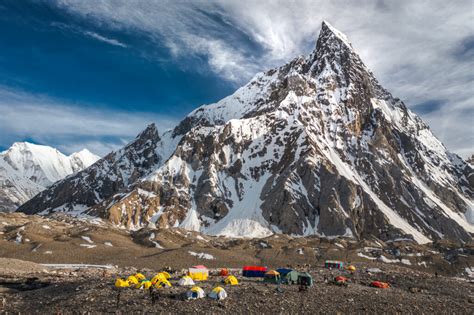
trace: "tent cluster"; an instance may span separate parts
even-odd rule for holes
[[[197,286],[195,286],[186,292],[186,298],[189,299],[200,299],[205,297],[206,296],[205,291],[201,288]],[[217,285],[208,295],[209,297],[216,300],[221,300],[226,298],[227,297],[227,293],[226,292],[222,287],[218,286]]]
[[[256,266],[245,266],[242,270],[242,276],[252,278],[258,277],[259,278],[263,278],[264,283],[277,284],[286,284],[291,285],[295,284],[309,287],[313,285],[313,281],[312,277],[309,273],[303,272],[299,272],[295,270],[287,268],[282,268],[275,270],[270,270],[266,267]]]
[[[173,287],[170,281],[171,275],[167,272],[163,271],[158,273],[149,279],[141,273],[137,273],[129,276],[126,278],[118,278],[115,282],[115,287],[120,288],[133,288],[147,290],[154,288],[159,289]],[[209,272],[205,266],[200,265],[189,268],[187,274],[177,281],[177,285],[182,286],[188,286],[192,287],[185,293],[187,299],[197,299],[204,298],[206,295],[203,289],[195,284],[195,281],[203,281],[208,279]],[[219,300],[227,298],[227,293],[221,286],[217,286],[213,290],[209,292],[208,296],[213,299]],[[223,284],[228,285],[238,285],[239,283],[238,279],[234,276],[229,274],[228,270],[225,269],[226,272],[221,272],[220,275],[224,274],[228,275],[222,281]]]
[[[159,272],[154,276],[150,279],[147,279],[142,273],[138,273],[129,276],[125,279],[121,278],[116,279],[115,283],[115,287],[119,288],[123,288],[132,287],[138,289],[142,289],[147,290],[153,287],[157,289],[162,288],[167,288],[172,286],[169,280],[171,276],[166,272]]]

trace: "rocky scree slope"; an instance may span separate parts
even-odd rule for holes
[[[19,206],[55,182],[86,168],[98,160],[100,158],[85,149],[67,156],[52,147],[34,144],[26,142],[16,142],[9,149],[0,153],[0,211],[13,211]]]
[[[192,112],[173,130],[167,132],[160,138],[157,133],[149,143],[148,153],[130,157],[142,161],[152,157],[153,163],[147,163],[134,181],[125,181],[116,189],[95,199],[71,199],[70,195],[88,194],[90,189],[81,181],[68,192],[53,187],[19,209],[24,212],[49,211],[66,206],[108,219],[117,224],[133,229],[149,225],[181,227],[215,235],[262,237],[275,233],[363,238],[374,236],[383,240],[406,238],[422,243],[442,238],[470,241],[474,230],[473,194],[474,174],[471,166],[456,155],[449,152],[433,134],[425,123],[382,87],[363,63],[346,36],[324,21],[315,49],[309,56],[298,57],[281,67],[258,74],[246,85],[218,103],[201,107]],[[71,186],[71,178],[56,186]],[[53,197],[59,194],[66,196],[62,201]],[[104,172],[102,182],[109,178],[108,172]],[[103,170],[99,161],[97,172]]]

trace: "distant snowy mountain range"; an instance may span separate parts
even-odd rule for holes
[[[71,174],[79,172],[94,163],[101,158],[85,149],[81,151],[67,156],[52,147],[34,144],[26,142],[19,142],[13,144],[9,149],[0,153],[0,211],[13,211],[19,206],[52,184],[66,177]]]
[[[423,121],[406,107],[404,103],[382,87],[354,50],[347,37],[328,23],[324,22],[314,51],[307,56],[301,56],[280,67],[258,74],[246,85],[217,103],[200,107],[192,112],[172,130],[159,135],[155,125],[150,125],[133,141],[120,150],[111,153],[88,168],[53,184],[20,207],[19,212],[47,214],[60,211],[75,215],[90,215],[105,218],[118,225],[133,229],[151,225],[163,227],[176,226],[209,234],[242,237],[262,237],[275,233],[328,237],[341,236],[361,239],[374,237],[385,241],[403,238],[425,243],[442,238],[471,241],[474,230],[474,174],[472,166],[445,148]]]

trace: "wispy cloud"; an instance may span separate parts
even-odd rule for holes
[[[128,46],[125,44],[115,39],[108,38],[94,32],[89,31],[85,31],[84,34],[91,37],[103,42],[116,46],[124,47],[124,48]]]
[[[160,131],[171,128],[176,122],[173,118],[160,116],[152,113],[140,113],[82,107],[52,99],[46,96],[34,95],[0,86],[0,141],[0,145],[7,147],[21,139],[29,139],[36,142],[57,147],[66,153],[70,153],[85,148],[99,155],[104,155],[117,148],[135,137],[141,130],[145,128],[147,123],[156,122]]]
[[[474,142],[469,135],[474,133],[471,122],[474,116],[473,77],[472,70],[474,66],[472,57],[474,32],[472,0],[458,1],[454,4],[444,1],[401,1],[367,0],[358,2],[343,0],[330,1],[244,0],[235,1],[219,0],[200,2],[177,1],[99,0],[93,2],[85,1],[58,0],[57,4],[64,9],[94,21],[101,25],[116,29],[134,30],[148,34],[151,38],[165,44],[176,58],[192,55],[206,55],[210,69],[227,80],[231,80],[239,84],[243,83],[255,73],[280,64],[298,55],[309,53],[314,45],[322,20],[326,19],[347,34],[362,58],[386,87],[416,110],[415,105],[433,101],[443,105],[420,113],[431,125],[436,134],[453,150],[460,153],[474,150]],[[244,48],[242,37],[259,46],[258,51]],[[468,129],[459,130],[443,122],[460,122]],[[462,139],[455,144],[451,139]],[[233,37],[237,33],[241,37]]]

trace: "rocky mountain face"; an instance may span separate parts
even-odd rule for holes
[[[67,211],[73,214],[80,214],[90,207],[112,196],[151,172],[162,159],[157,151],[160,140],[155,124],[151,124],[131,142],[121,149],[106,156],[88,168],[54,184],[21,206],[18,210],[30,214],[41,212],[45,213],[59,211]]]
[[[404,238],[423,243],[442,238],[470,241],[474,230],[474,173],[472,167],[456,155],[449,152],[433,134],[425,123],[382,87],[363,63],[344,34],[324,22],[314,50],[309,56],[299,57],[280,67],[256,75],[249,83],[218,103],[200,107],[192,112],[175,128],[159,137],[156,131],[146,152],[140,149],[127,158],[128,163],[115,163],[117,152],[94,165],[95,172],[103,175],[87,177],[91,168],[56,184],[19,209],[28,213],[47,213],[60,209],[79,210],[83,213],[107,218],[116,224],[133,229],[149,225],[181,227],[210,234],[243,237],[262,237],[275,233],[363,238],[375,237],[385,241]],[[137,175],[124,180],[116,175],[122,171],[129,172],[131,164],[138,169]],[[128,154],[131,148],[125,147],[118,156]],[[109,163],[115,165],[114,172],[109,172]]]
[[[81,151],[67,156],[55,149],[47,146],[33,144],[25,142],[14,143],[8,150],[0,153],[0,211],[13,211],[19,206],[55,182],[86,168],[100,158],[85,149]]]

